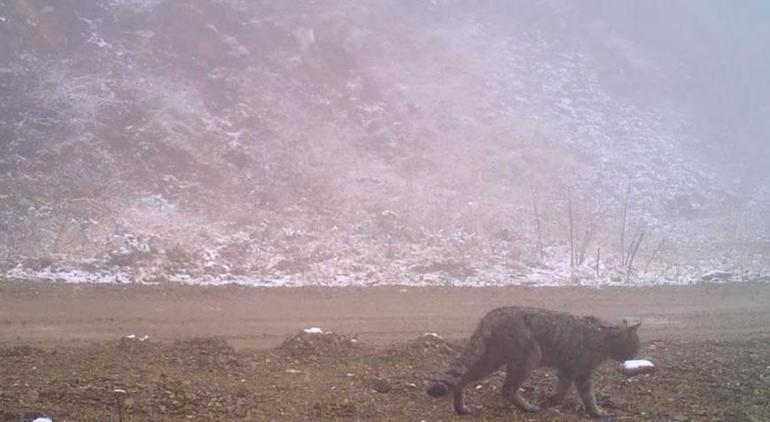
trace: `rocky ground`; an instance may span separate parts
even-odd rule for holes
[[[3,281],[0,285],[0,421],[20,421],[38,412],[62,421],[282,420],[544,420],[568,421],[588,418],[573,392],[562,406],[530,415],[508,407],[500,395],[501,373],[468,388],[473,417],[455,417],[448,399],[430,399],[425,393],[425,382],[435,372],[445,367],[486,309],[504,304],[525,304],[611,318],[630,315],[641,317],[642,356],[658,365],[655,373],[628,378],[619,372],[617,363],[607,362],[598,373],[597,394],[600,404],[612,413],[612,420],[699,421],[770,421],[770,312],[768,284],[708,285],[677,287],[588,289],[584,288],[264,289],[143,286],[82,286]],[[524,386],[524,395],[541,402],[553,383],[554,374],[542,369]],[[311,334],[301,330],[316,325],[335,333]],[[426,331],[437,331],[441,337],[425,336]]]
[[[128,420],[140,421],[159,420],[457,420],[447,399],[430,399],[424,392],[424,383],[431,373],[447,364],[458,345],[428,335],[385,348],[372,346],[343,335],[299,333],[274,349],[236,351],[222,338],[198,338],[166,344],[130,339],[48,350],[23,345],[0,348],[0,404],[2,421],[18,421],[22,415],[40,411],[59,421],[91,421]],[[743,420],[761,421],[770,419],[770,339],[744,341],[690,343],[659,341],[645,343],[642,354],[658,364],[657,373],[628,378],[618,372],[616,363],[603,366],[597,377],[599,403],[613,414],[612,420],[734,421]],[[574,394],[560,407],[528,415],[507,406],[500,395],[501,373],[468,389],[474,409],[473,420],[581,420],[587,417]],[[525,395],[540,401],[553,382],[553,373],[541,370],[524,388]]]

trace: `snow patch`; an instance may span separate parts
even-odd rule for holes
[[[135,13],[144,13],[149,12],[157,8],[161,4],[166,0],[109,0],[109,5],[113,7]]]
[[[647,360],[628,360],[623,363],[623,369],[632,371],[646,368],[650,368],[654,367],[653,363]]]
[[[7,272],[8,278],[24,280],[41,280],[55,282],[74,283],[72,284],[85,283],[97,284],[106,283],[128,283],[130,279],[128,274],[119,270],[109,270],[93,272],[76,269],[53,268],[49,267],[38,270],[24,268],[20,265],[18,265]]]
[[[125,337],[125,338],[133,340],[139,340],[137,341],[143,342],[149,339],[150,338],[148,335],[144,335],[140,337],[134,334],[130,334],[126,336]]]
[[[303,330],[305,333],[310,334],[324,334],[324,332],[321,328],[317,327],[310,327],[312,328],[307,328]]]

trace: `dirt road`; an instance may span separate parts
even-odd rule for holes
[[[576,287],[542,288],[510,287],[504,288],[400,287],[346,288],[270,288],[113,285],[74,285],[25,282],[0,282],[0,344],[26,344],[42,346],[85,343],[119,338],[128,334],[148,335],[156,341],[173,341],[192,337],[221,336],[237,348],[266,348],[275,346],[299,329],[314,326],[356,336],[368,343],[381,345],[411,339],[427,331],[436,332],[449,339],[468,336],[481,315],[493,307],[508,305],[522,305],[551,308],[582,314],[592,314],[609,319],[626,317],[643,319],[642,335],[645,339],[698,340],[735,340],[770,337],[770,284],[712,285],[639,288],[584,288]]]
[[[516,304],[544,307],[609,318],[631,317],[643,319],[641,356],[654,361],[658,372],[629,379],[618,372],[617,364],[605,363],[596,374],[597,399],[619,421],[765,421],[770,417],[770,285],[757,284],[643,288],[345,288],[256,289],[235,287],[133,286],[84,286],[21,282],[0,282],[0,422],[34,419],[35,415],[47,415],[58,421],[210,421],[424,420],[429,421],[479,420],[576,421],[588,416],[573,392],[562,405],[533,414],[512,409],[500,395],[501,373],[467,388],[473,416],[458,419],[446,399],[430,399],[425,393],[426,382],[437,372],[447,367],[463,341],[450,341],[468,336],[481,315],[495,306]],[[523,395],[541,404],[554,383],[554,373],[540,369],[525,383]],[[317,325],[336,334],[297,334],[300,329]],[[151,341],[127,340],[126,334],[150,335]],[[422,335],[428,331],[439,333],[443,338]]]

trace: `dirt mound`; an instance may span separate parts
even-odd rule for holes
[[[307,359],[312,359],[320,357],[333,357],[350,356],[361,350],[357,340],[353,338],[331,332],[314,332],[300,331],[300,332],[285,340],[277,349],[279,353],[284,354],[292,358],[300,360]]]
[[[169,360],[175,364],[201,369],[220,369],[239,365],[235,350],[225,339],[218,337],[203,337],[175,342],[169,354]]]
[[[409,341],[405,344],[391,349],[387,354],[388,358],[394,360],[422,361],[426,359],[432,362],[437,363],[443,362],[452,358],[460,349],[459,345],[451,343],[432,333],[427,333],[422,336]]]

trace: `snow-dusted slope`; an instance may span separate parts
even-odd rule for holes
[[[406,283],[511,284],[692,282],[714,268],[731,273],[726,279],[761,278],[768,270],[770,195],[764,163],[768,156],[768,59],[762,49],[770,38],[757,19],[767,12],[760,4],[734,8],[704,3],[656,4],[485,1],[332,1],[328,2],[112,0],[108,2],[11,0],[0,4],[0,262],[8,277],[95,281],[239,282],[264,285]],[[621,218],[629,184],[626,243],[644,227],[646,233],[631,277],[618,270]],[[569,268],[567,190],[574,195],[577,237],[593,227],[582,268]],[[539,205],[543,258],[537,247],[533,200]]]

